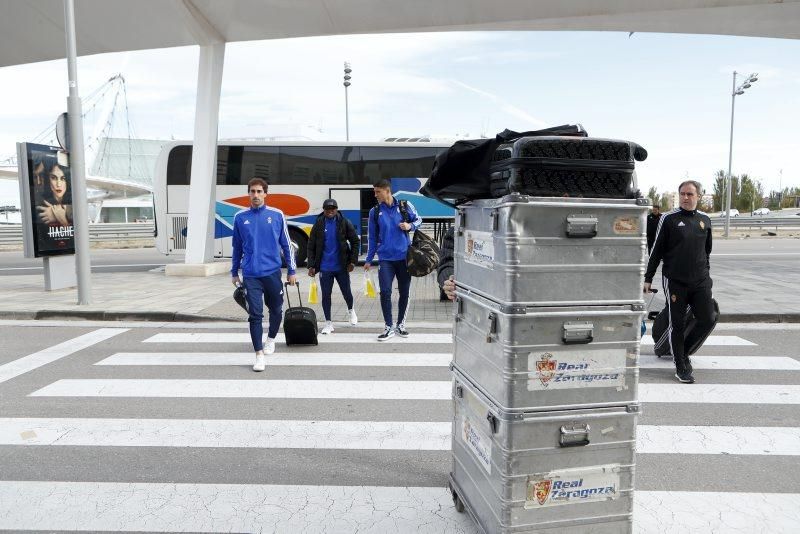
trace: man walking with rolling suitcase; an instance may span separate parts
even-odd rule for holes
[[[335,199],[328,199],[323,202],[323,213],[317,218],[310,232],[307,253],[308,274],[312,277],[319,272],[322,297],[322,306],[326,322],[321,334],[332,334],[334,329],[331,317],[331,299],[334,279],[337,283],[348,307],[348,318],[351,325],[356,325],[358,321],[353,305],[354,301],[350,285],[350,274],[353,270],[358,258],[360,240],[352,223],[338,212],[338,205]]]
[[[374,193],[378,204],[370,210],[368,221],[368,249],[364,269],[368,272],[377,252],[379,260],[379,281],[381,306],[385,325],[384,331],[378,336],[378,341],[386,341],[396,334],[402,337],[408,337],[409,333],[405,327],[404,322],[409,299],[411,276],[407,267],[406,258],[410,242],[409,231],[418,229],[422,222],[411,202],[399,201],[392,196],[390,181],[383,179],[374,184]],[[398,282],[399,297],[397,325],[393,328],[391,302],[392,283],[396,277]]]
[[[644,292],[648,293],[657,268],[663,259],[662,280],[669,316],[669,326],[661,338],[654,343],[669,343],[676,368],[676,378],[683,383],[694,383],[691,362],[685,351],[684,329],[687,306],[691,306],[697,322],[695,328],[699,333],[714,327],[714,308],[712,300],[712,280],[710,276],[710,255],[712,248],[711,219],[696,209],[703,188],[697,181],[685,181],[679,187],[680,207],[662,215],[659,222],[645,275]]]
[[[266,206],[267,182],[260,178],[252,178],[247,185],[251,208],[235,214],[233,227],[233,247],[231,273],[233,286],[242,284],[246,291],[249,313],[249,328],[255,355],[254,371],[263,371],[265,367],[265,354],[272,354],[275,350],[275,338],[281,325],[283,298],[283,284],[281,278],[281,251],[287,266],[287,282],[292,286],[296,282],[294,253],[291,249],[288,230],[284,216],[280,210]],[[269,327],[266,348],[263,343],[263,306],[265,302],[269,311]],[[241,281],[239,275],[240,266],[242,273]]]

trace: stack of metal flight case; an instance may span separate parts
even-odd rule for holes
[[[478,200],[459,207],[455,223],[455,269],[457,286],[453,365],[453,465],[449,483],[457,510],[468,511],[485,533],[557,532],[562,533],[624,533],[632,530],[635,440],[640,329],[644,309],[642,296],[645,250],[645,217],[650,201],[640,198],[579,198],[512,194],[496,199]]]

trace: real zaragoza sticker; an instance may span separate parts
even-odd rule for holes
[[[584,468],[558,470],[540,475],[528,476],[526,498],[524,509],[532,509],[554,506],[617,499],[620,495],[620,464],[609,464]]]

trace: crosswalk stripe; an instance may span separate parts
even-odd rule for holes
[[[0,483],[0,529],[115,531],[215,532],[221,529],[234,532],[354,532],[377,534],[424,532],[447,534],[473,534],[479,531],[469,515],[456,512],[447,489],[442,487],[409,487],[154,483],[7,481]],[[732,524],[740,532],[794,533],[800,521],[800,493],[754,493],[637,491],[634,500],[634,533],[639,534],[658,532],[730,532]],[[37,513],[30,514],[31,503],[35,503]]]
[[[447,400],[451,398],[451,383],[440,381],[369,381],[347,380],[268,380],[150,379],[61,379],[33,392],[30,396],[186,398],[273,398]],[[690,386],[681,384],[639,384],[639,401],[646,403],[688,403],[763,404],[800,404],[800,385],[694,384]]]
[[[641,402],[649,403],[692,403],[707,404],[712,403],[735,404],[800,404],[800,385],[759,385],[737,384],[694,384],[690,385],[680,384],[639,384],[639,398]]]
[[[719,454],[742,455],[782,455],[795,456],[800,455],[800,428],[764,427],[700,426],[659,426],[637,425],[637,453],[648,454]]]
[[[383,342],[378,341],[376,333],[337,333],[330,335],[318,335],[319,344],[338,343],[356,344],[371,343],[416,343],[433,344],[452,343],[452,336],[449,332],[445,334],[437,333],[412,333],[410,337],[406,338],[395,336]],[[193,343],[197,344],[212,343],[250,343],[251,339],[248,333],[164,333],[156,334],[143,341],[147,343]],[[276,343],[285,345],[285,336],[282,332],[276,336]]]
[[[277,398],[338,399],[442,400],[451,400],[451,383],[436,381],[368,381],[346,380],[252,380],[126,379],[61,379],[34,392],[29,396],[108,397],[214,398]]]
[[[318,449],[403,450],[431,451],[450,450],[452,422],[383,422],[361,421],[153,419],[59,418],[0,418],[0,445],[26,446],[99,446],[231,448],[295,448]],[[659,454],[800,455],[800,429],[772,427],[654,426],[639,425],[637,429],[637,454]]]
[[[452,360],[452,355],[448,353],[310,353],[293,351],[287,354],[266,356],[267,366],[333,366],[384,367],[388,366],[405,367],[448,367]],[[244,366],[253,365],[253,353],[178,352],[164,353],[133,353],[117,353],[96,363],[103,366]],[[693,367],[698,370],[770,370],[774,371],[793,370],[800,370],[800,360],[784,356],[695,356],[691,358]],[[670,358],[656,358],[645,354],[640,359],[639,367],[644,368],[659,368],[670,369],[675,367]]]
[[[773,534],[796,534],[800,518],[800,493],[745,493],[723,492],[638,491],[634,495],[634,533],[642,534],[676,532],[687,533],[723,533],[739,532]]]
[[[800,370],[800,361],[790,357],[780,356],[691,356],[692,367],[696,370],[772,370],[776,371],[793,370]],[[674,369],[674,364],[670,357],[659,358],[647,355],[641,355],[638,367],[645,368],[665,368]]]
[[[356,366],[383,367],[387,366],[410,367],[448,367],[453,356],[449,353],[309,353],[292,351],[287,354],[266,356],[266,365],[271,366]],[[119,366],[229,366],[252,365],[254,361],[253,353],[178,353],[116,353],[94,365]]]
[[[0,445],[118,446],[155,447],[202,447],[346,449],[419,450],[450,450],[451,422],[383,422],[359,421],[262,420],[139,419],[16,418],[0,418]]]
[[[716,336],[712,335],[707,338],[703,345],[704,346],[757,346],[757,344],[744,339],[738,336]],[[652,345],[655,344],[651,335],[646,335],[641,337],[641,345]]]
[[[29,355],[22,357],[0,366],[0,383],[4,382],[79,351],[127,331],[125,328],[101,328]]]

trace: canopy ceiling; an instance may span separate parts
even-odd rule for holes
[[[344,34],[482,30],[558,30],[621,31],[734,35],[800,39],[800,0],[382,0],[75,0],[78,54],[82,55],[214,43]],[[65,58],[63,0],[0,0],[0,67]]]

